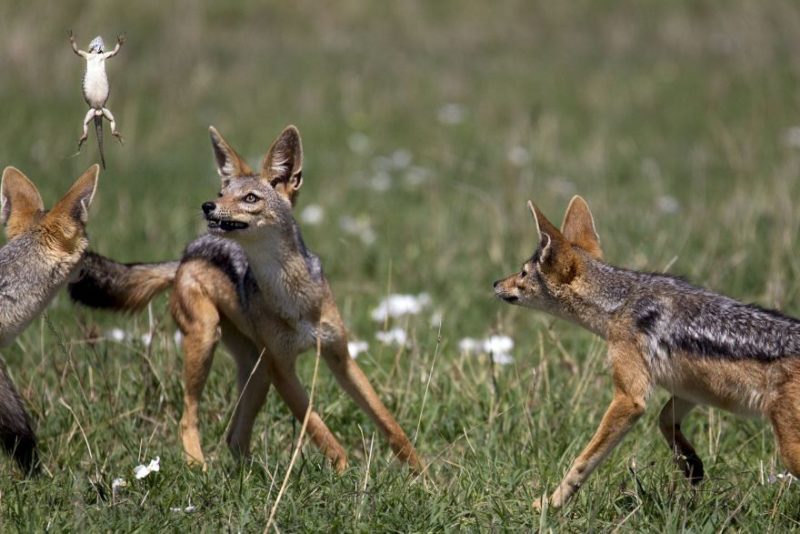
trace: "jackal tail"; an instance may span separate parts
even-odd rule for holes
[[[32,429],[30,418],[19,395],[13,383],[6,373],[5,369],[0,366],[0,447],[14,459],[20,468],[26,475],[38,474],[40,467],[36,437]]]
[[[73,300],[89,307],[122,311],[136,311],[145,307],[152,298],[172,285],[180,262],[176,261],[144,264],[131,263],[123,264],[92,252],[88,252],[84,255],[78,280],[69,284],[69,294]]]
[[[102,124],[103,116],[94,115],[94,122],[97,140],[101,163],[103,169],[107,168],[106,167],[103,146],[103,128]]]

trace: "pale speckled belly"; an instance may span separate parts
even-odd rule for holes
[[[89,105],[94,108],[102,108],[108,99],[109,93],[109,86],[104,66],[105,65],[88,62],[87,69],[83,84],[84,97]]]
[[[677,397],[697,403],[716,407],[742,416],[761,416],[766,410],[769,400],[770,390],[768,382],[769,369],[765,364],[752,360],[744,360],[734,361],[729,359],[680,354],[662,355],[651,358],[650,367],[653,378],[657,384]]]

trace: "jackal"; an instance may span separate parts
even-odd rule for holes
[[[349,356],[346,331],[318,257],[306,248],[292,210],[302,183],[302,146],[298,129],[289,125],[268,150],[258,174],[254,172],[212,126],[209,130],[221,185],[220,197],[202,205],[210,233],[189,243],[180,262],[124,265],[92,253],[85,258],[80,279],[69,288],[74,300],[94,307],[133,311],[141,308],[157,293],[174,285],[170,298],[171,312],[183,335],[184,369],[184,409],[180,425],[182,442],[187,462],[205,464],[198,424],[199,399],[208,376],[216,343],[221,339],[236,360],[239,400],[227,442],[235,457],[248,454],[253,422],[264,402],[269,387],[272,383],[295,417],[302,421],[310,403],[294,369],[297,355],[320,345],[321,355],[341,386],[387,437],[397,457],[419,472],[421,465],[413,445],[382,402],[355,361]],[[311,412],[307,429],[314,442],[340,473],[347,464],[345,451],[316,412]]]
[[[0,186],[0,221],[4,224],[8,241],[0,250],[0,347],[9,345],[43,310],[76,269],[88,244],[85,229],[88,208],[96,189],[99,166],[95,164],[77,180],[64,197],[47,213],[37,189],[25,175],[14,167],[4,169]],[[39,470],[38,449],[30,418],[13,384],[4,369],[0,368],[0,446],[10,454],[25,473],[33,473]]]
[[[572,465],[562,482],[548,499],[551,506],[562,506],[579,488],[596,467],[622,439],[645,410],[646,400],[656,385],[673,394],[660,413],[659,426],[686,477],[696,485],[704,476],[702,462],[680,428],[681,422],[696,404],[706,404],[739,414],[765,416],[772,424],[783,462],[792,474],[800,477],[800,321],[775,311],[741,303],[671,276],[623,269],[604,263],[591,211],[580,196],[571,200],[560,231],[529,201],[539,237],[538,248],[520,271],[494,283],[496,296],[510,303],[543,311],[576,323],[607,340],[615,394],[593,438]]]

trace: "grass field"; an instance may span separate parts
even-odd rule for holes
[[[565,509],[540,515],[531,509],[533,499],[553,488],[597,426],[612,391],[602,341],[570,325],[495,301],[490,283],[517,268],[535,247],[535,232],[524,202],[531,197],[556,222],[575,192],[589,200],[607,258],[616,265],[674,273],[733,296],[800,315],[800,212],[800,10],[794,2],[525,2],[255,2],[56,2],[11,0],[0,4],[0,165],[16,165],[36,181],[49,205],[98,157],[92,136],[79,156],[72,157],[86,108],[79,91],[83,62],[70,51],[66,32],[72,28],[83,48],[100,31],[109,43],[122,31],[129,41],[107,66],[113,87],[109,105],[126,140],[122,147],[107,135],[106,159],[89,226],[93,249],[126,262],[176,259],[187,242],[203,231],[199,207],[219,190],[206,129],[212,124],[255,165],[285,124],[297,124],[305,142],[305,183],[298,207],[306,242],[321,258],[352,336],[370,345],[357,359],[430,466],[421,480],[393,461],[387,445],[322,366],[315,393],[316,407],[350,453],[350,468],[338,477],[312,446],[304,446],[278,505],[274,530],[321,531],[563,530],[568,531],[783,531],[800,528],[800,486],[774,477],[783,472],[769,426],[702,407],[685,424],[706,465],[707,481],[693,492],[674,467],[654,421],[667,394],[654,394],[647,415]],[[127,317],[76,309],[64,294],[2,356],[37,422],[47,474],[35,480],[21,480],[9,461],[0,461],[0,528],[5,531],[257,531],[265,528],[301,429],[273,392],[256,425],[252,461],[238,467],[223,442],[235,398],[234,365],[220,349],[203,400],[203,437],[210,464],[206,473],[184,467],[177,434],[182,405],[181,360],[165,296],[156,299],[148,313]],[[380,324],[369,314],[388,293],[430,294],[430,305],[420,313]],[[460,340],[506,334],[515,341],[510,365],[459,349]],[[384,346],[374,336],[385,327],[403,327],[410,338],[406,347]],[[162,469],[141,480],[134,479],[133,467],[159,456]],[[302,379],[310,385],[315,357],[302,358]],[[115,327],[126,335],[122,342],[104,338]],[[115,478],[125,478],[128,486],[112,492]]]

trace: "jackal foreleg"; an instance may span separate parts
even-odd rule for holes
[[[605,414],[596,432],[590,442],[573,463],[565,477],[550,497],[549,502],[552,507],[561,507],[577,491],[593,471],[623,438],[644,412],[646,399],[651,389],[651,382],[648,370],[639,350],[634,342],[613,342],[609,341],[609,351],[615,388],[614,397]],[[542,503],[533,503],[538,507]]]

